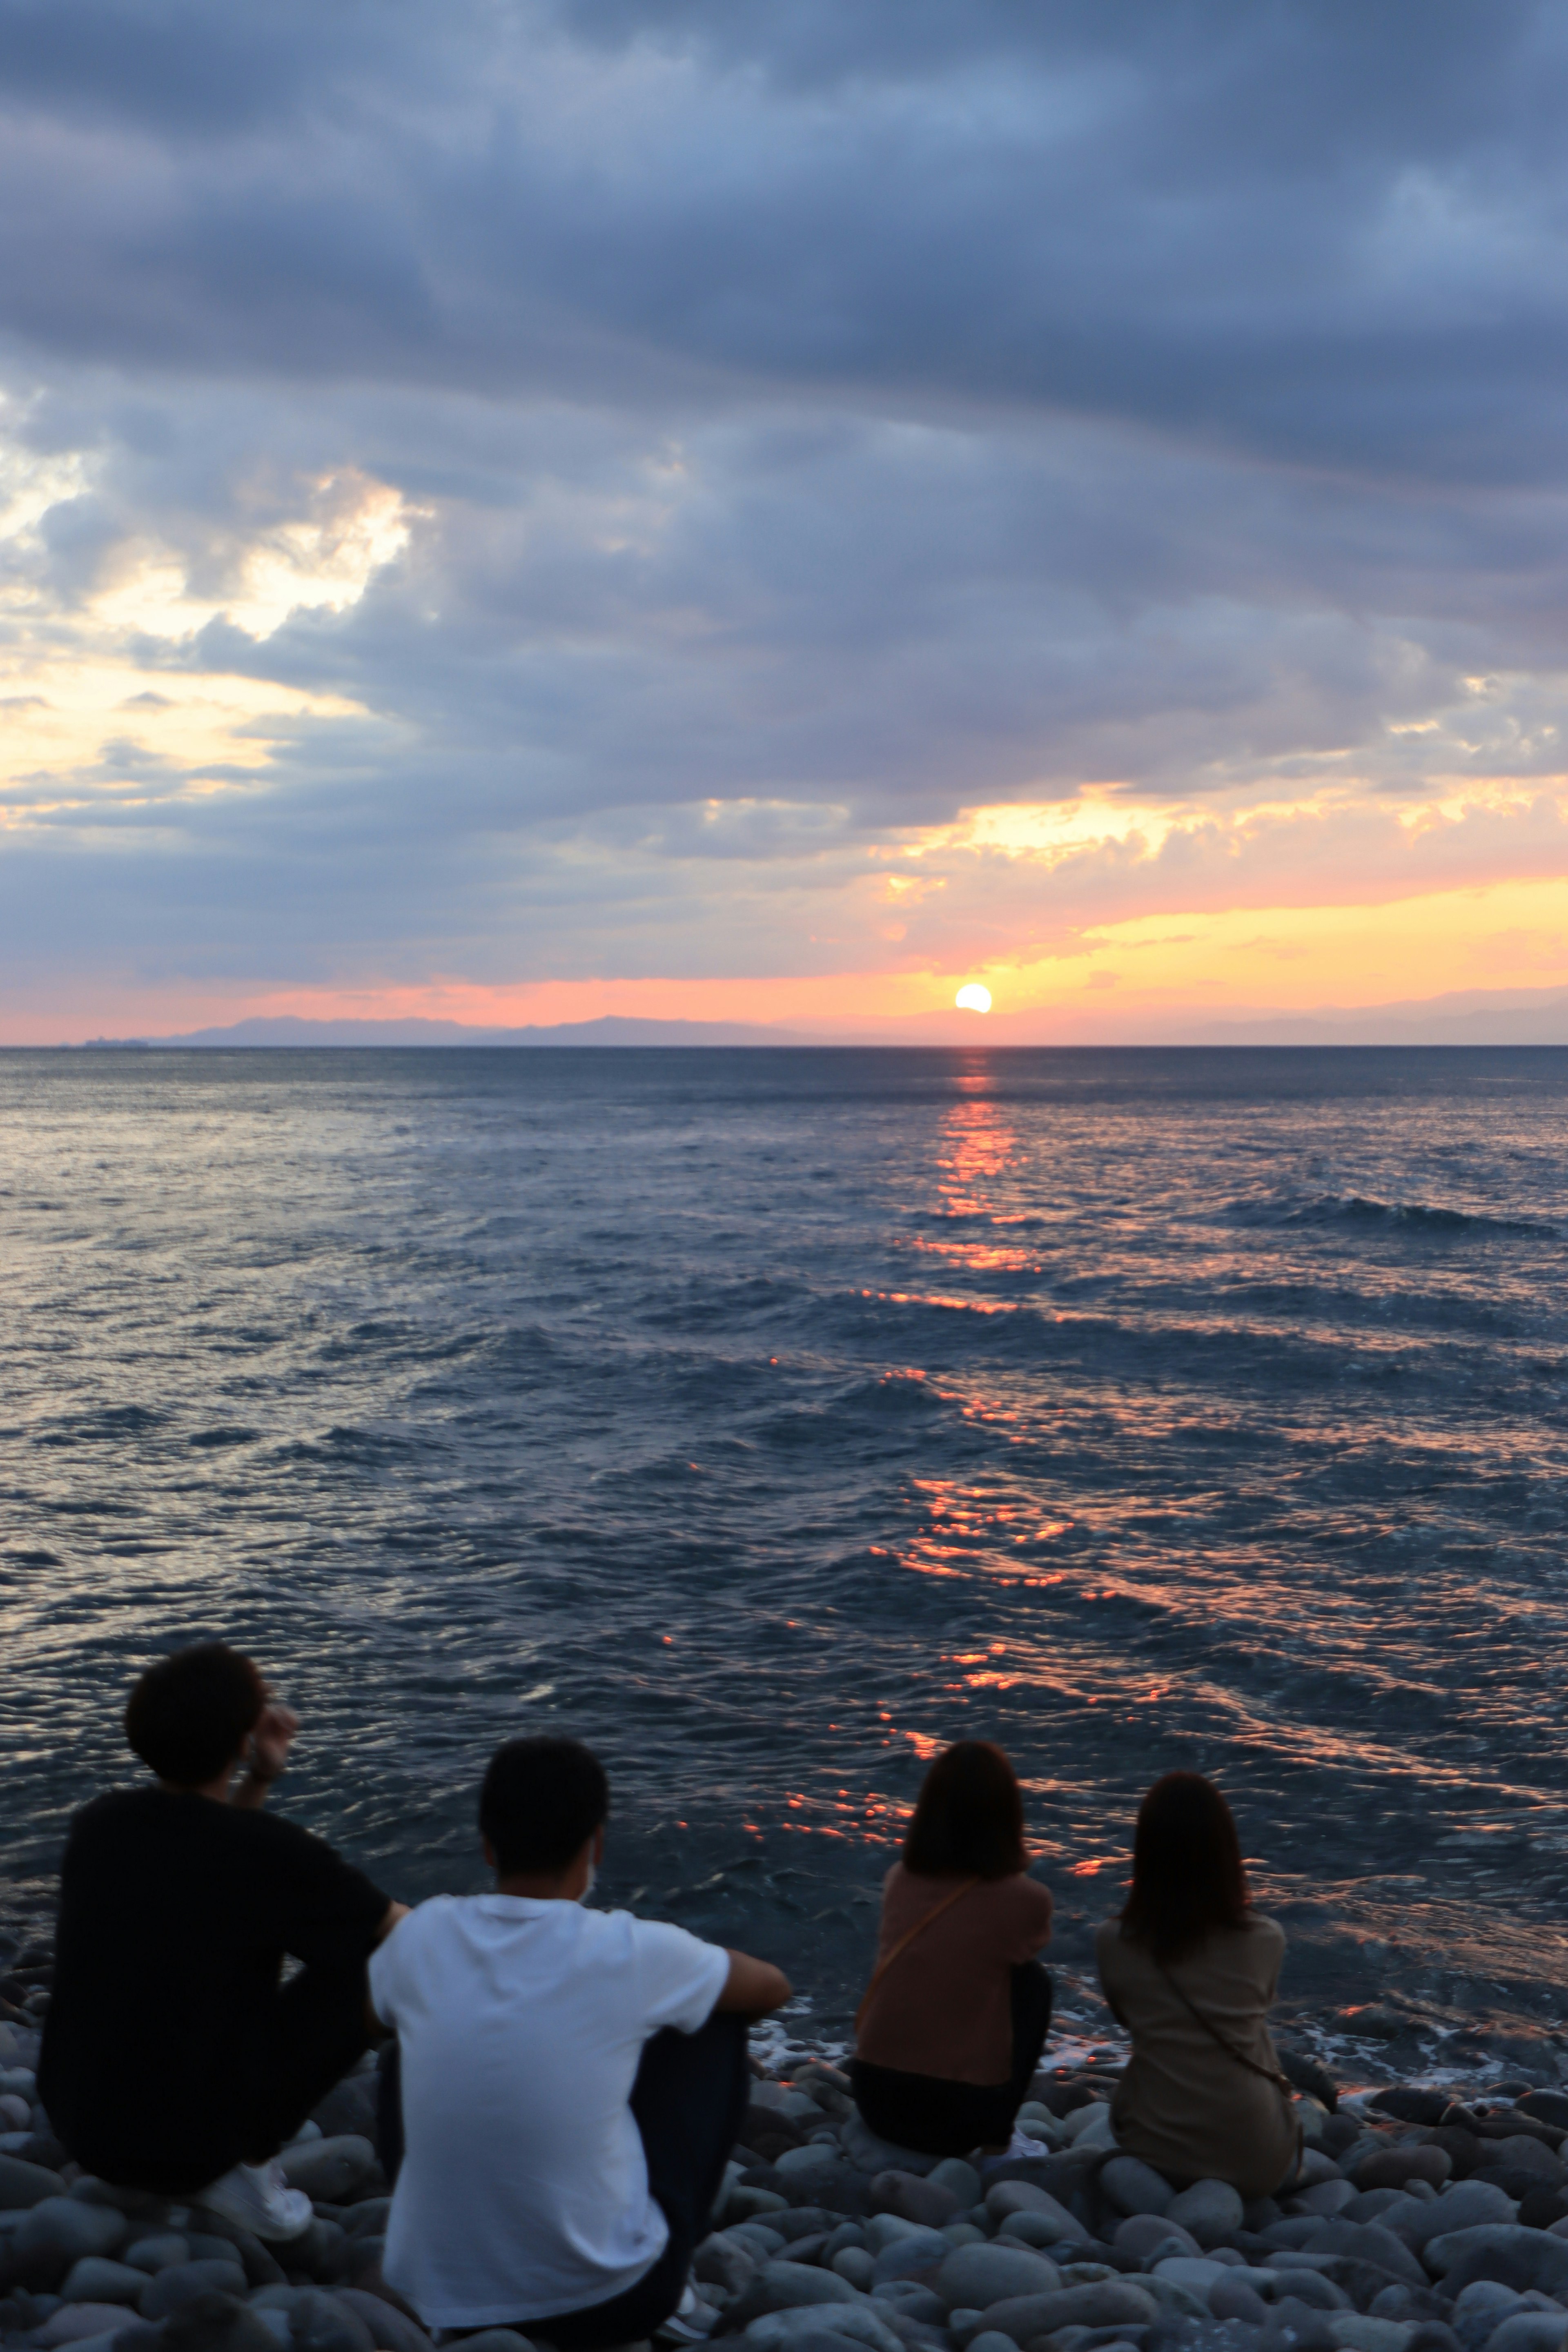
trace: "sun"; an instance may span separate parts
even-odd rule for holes
[[[993,999],[990,991],[981,983],[969,983],[960,988],[956,994],[955,1004],[957,1008],[985,1013],[991,1010]]]

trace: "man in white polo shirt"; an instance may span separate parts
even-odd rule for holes
[[[479,1897],[435,1897],[407,1916],[372,1958],[369,1986],[375,2012],[398,2037],[405,2155],[396,2179],[384,2264],[385,2277],[432,2329],[536,2328],[564,2352],[590,2352],[647,2336],[677,2313],[748,2103],[745,2023],[789,1999],[789,1981],[772,1965],[706,1943],[674,1926],[583,1907],[603,1853],[609,1786],[596,1758],[573,1739],[510,1741],[491,1759],[481,1791],[479,1822],[498,1891]]]

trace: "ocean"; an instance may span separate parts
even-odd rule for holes
[[[1056,1891],[1064,2000],[1088,2019],[1092,1925],[1118,1906],[1139,1795],[1173,1764],[1214,1773],[1232,1798],[1258,1894],[1288,1927],[1286,2009],[1318,2017],[1400,2001],[1433,2034],[1475,2021],[1564,2028],[1568,1592],[1568,1050],[11,1052],[0,1055],[0,1627],[5,1646],[0,1910],[40,1900],[74,1806],[132,1770],[118,1722],[131,1676],[174,1639],[218,1633],[254,1652],[304,1718],[294,1769],[273,1802],[331,1837],[400,1898],[480,1886],[474,1790],[492,1745],[523,1730],[570,1729],[605,1758],[616,1803],[602,1895],[780,1959],[811,2003],[802,2026],[842,2037],[872,1952],[878,1888],[928,1758],[957,1735],[1000,1738],[1024,1777],[1038,1870]]]

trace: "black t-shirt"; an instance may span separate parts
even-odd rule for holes
[[[280,1971],[286,1954],[344,1983],[339,2000],[357,1999],[357,1977],[389,1900],[369,1879],[301,1827],[267,1813],[154,1787],[110,1793],[89,1803],[73,1821],[62,1867],[56,1964],[39,2069],[39,2095],[57,2136],[91,2168],[105,2168],[120,2149],[134,2147],[139,2175],[183,2174],[195,2149],[227,2152],[237,2116],[264,2094],[281,2028]]]

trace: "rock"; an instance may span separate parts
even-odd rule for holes
[[[1519,2291],[1494,2281],[1476,2281],[1465,2286],[1453,2305],[1452,2325],[1466,2352],[1478,2352],[1502,2320],[1521,2305],[1521,2297]]]
[[[764,2264],[731,2307],[729,2316],[736,2326],[746,2327],[751,2321],[770,2313],[810,2305],[855,2302],[858,2290],[841,2273],[775,2260]]]
[[[1545,2311],[1517,2311],[1506,2317],[1488,2340],[1489,2352],[1562,2352],[1568,2340],[1568,2309],[1553,2315]]]
[[[103,2305],[135,2305],[147,2284],[147,2273],[141,2269],[101,2256],[86,2256],[75,2263],[58,2290],[65,2302]]]
[[[111,2336],[126,2326],[125,2309],[117,2304],[66,2304],[50,2315],[33,2337],[39,2346],[50,2347],[77,2342],[86,2342],[99,2336]]]
[[[465,2352],[536,2352],[531,2341],[516,2330],[496,2326],[479,2331],[462,2339]]]
[[[995,2242],[1019,2243],[1037,2251],[1048,2252],[1064,2244],[1060,2224],[1044,2213],[1026,2210],[1007,2214],[1000,2222],[995,2236]]]
[[[295,2144],[282,2152],[280,2163],[289,2186],[300,2189],[313,2200],[340,2203],[368,2180],[378,2167],[374,2145],[369,2138],[353,2134]]]
[[[962,2210],[968,2211],[982,2201],[983,2184],[978,2171],[963,2158],[947,2158],[933,2166],[928,2179],[951,2190]]]
[[[1438,2125],[1450,2101],[1448,2093],[1415,2085],[1396,2085],[1373,2095],[1367,2103],[1380,2112],[1405,2122],[1427,2126]]]
[[[376,2352],[435,2352],[431,2337],[417,2322],[380,2296],[353,2287],[340,2286],[332,2290],[333,2298],[358,2316],[366,2326]]]
[[[1413,2330],[1409,2325],[1358,2313],[1335,2314],[1329,2322],[1331,2336],[1337,2345],[1350,2348],[1350,2352],[1404,2352]]]
[[[1047,2190],[1028,2181],[1011,2179],[996,2183],[985,2193],[985,2209],[998,2222],[1016,2213],[1029,2212],[1042,2215],[1058,2229],[1056,2242],[1087,2245],[1091,2242],[1089,2232],[1067,2208]]]
[[[1400,2188],[1410,2179],[1421,2179],[1438,2189],[1450,2178],[1453,2168],[1451,2158],[1444,2148],[1428,2145],[1387,2148],[1371,2155],[1359,2165],[1354,2177],[1359,2189]]]
[[[841,2160],[836,2143],[814,2141],[801,2146],[782,2150],[774,2159],[775,2170],[787,2180],[837,2169]]]
[[[1018,2352],[1018,2348],[1012,2338],[996,2330],[983,2327],[969,2338],[967,2352]]]
[[[0,2154],[0,2211],[35,2208],[42,2200],[65,2195],[66,2183],[58,2173],[16,2156]]]
[[[172,2232],[139,2239],[124,2251],[120,2258],[129,2265],[149,2274],[190,2260],[190,2249],[185,2237]]]
[[[1000,2300],[984,2308],[984,2327],[1001,2332],[1021,2346],[1069,2326],[1100,2327],[1151,2325],[1160,2315],[1160,2300],[1142,2284],[1121,2278],[1063,2288],[1052,2294],[1029,2294]]]
[[[911,2279],[901,2279],[879,2284],[872,2290],[875,2300],[910,2319],[945,2327],[948,2308],[934,2290]]]
[[[266,2318],[234,2297],[219,2291],[209,2291],[186,2302],[166,2321],[156,2341],[162,2352],[279,2352],[279,2338]],[[117,2339],[117,2352],[132,2352],[123,2336]]]
[[[900,2216],[885,2211],[868,2215],[862,2226],[862,2237],[876,2254],[902,2240],[919,2235],[921,2225],[906,2220]]]
[[[1536,2285],[1552,2294],[1555,2284],[1568,2283],[1568,2242],[1547,2232],[1534,2231],[1515,2223],[1488,2224],[1432,2236],[1422,2250],[1427,2268],[1445,2280],[1447,2291],[1455,2295],[1474,2280],[1489,2277],[1521,2289]]]
[[[1312,2308],[1322,2310],[1342,2310],[1351,2307],[1352,2299],[1342,2285],[1321,2270],[1281,2265],[1276,2273],[1280,2295],[1289,2294]]]
[[[1163,2218],[1179,2223],[1204,2248],[1228,2235],[1242,2224],[1244,2208],[1241,2197],[1230,2184],[1207,2179],[1200,2181],[1173,2198]]]
[[[1334,2344],[1329,2314],[1314,2310],[1288,2295],[1268,2308],[1262,2338],[1264,2352],[1333,2352]]]
[[[247,2230],[206,2208],[197,2208],[194,2222],[183,2225],[192,2257],[217,2258],[227,2252],[240,2264],[251,2289],[283,2282],[284,2271],[269,2249]],[[292,2242],[289,2249],[291,2263],[306,2259],[299,2251],[306,2242],[302,2239]]]
[[[875,2258],[867,2249],[845,2248],[831,2257],[829,2267],[860,2293],[868,2293],[875,2277]]]
[[[1425,2144],[1441,2147],[1451,2158],[1454,2179],[1467,2179],[1482,2160],[1482,2143],[1470,2129],[1457,2124],[1445,2124],[1425,2134]]]
[[[924,2177],[933,2171],[937,2159],[882,2140],[869,2130],[858,2112],[846,2118],[839,2136],[845,2155],[858,2170],[872,2175],[897,2169]]]
[[[1320,2181],[1290,2196],[1287,2201],[1287,2210],[1290,2214],[1310,2213],[1331,2219],[1355,2200],[1358,2192],[1349,2180],[1337,2177]]]
[[[1248,2284],[1246,2273],[1226,2270],[1210,2287],[1207,2299],[1211,2315],[1219,2321],[1237,2320],[1261,2327],[1266,2322],[1268,2307],[1255,2287]]]
[[[125,2217],[113,2208],[98,2206],[63,2195],[45,2198],[26,2210],[25,2218],[0,2241],[0,2276],[36,2286],[53,2284],[80,2257],[111,2252],[124,2240],[128,2226]]]
[[[1421,2219],[1410,2224],[1413,2241],[1418,2251],[1441,2237],[1476,2226],[1512,2224],[1516,2218],[1516,2206],[1492,2184],[1467,2181],[1448,2188]]]
[[[304,2272],[318,2281],[334,2280],[345,2270],[352,2252],[347,2237],[340,2225],[318,2215],[306,2232],[284,2244],[282,2250],[287,2255],[289,2273]]]
[[[1327,2149],[1307,2146],[1303,2151],[1297,2172],[1290,2186],[1298,2194],[1302,2189],[1342,2177],[1340,2166]]]
[[[290,2314],[290,2336],[297,2352],[375,2352],[370,2327],[357,2311],[334,2294],[316,2287],[300,2292]]]
[[[376,2078],[371,2074],[350,2076],[340,2082],[316,2106],[310,2118],[319,2127],[325,2139],[347,2136],[362,2137],[374,2143],[378,2122]]]
[[[771,2312],[751,2322],[745,2331],[746,2340],[757,2347],[757,2352],[794,2352],[805,2340],[824,2334],[871,2347],[873,2352],[902,2352],[902,2339],[888,2316],[881,2315],[868,2298],[853,2296],[848,2304],[822,2308],[805,2306]]]
[[[874,2261],[874,2284],[921,2277],[940,2267],[952,2251],[950,2242],[938,2231],[917,2228],[878,2252]]]
[[[1420,2324],[1429,2318],[1445,2318],[1449,2307],[1447,2300],[1429,2288],[1416,2288],[1395,2281],[1381,2290],[1370,2301],[1367,2307],[1372,2315]]]
[[[1125,2216],[1165,2215],[1175,2195],[1169,2183],[1152,2168],[1130,2156],[1117,2155],[1103,2166],[1097,2180],[1100,2190],[1118,2210]]]
[[[954,2190],[931,2179],[895,2170],[877,2174],[869,2183],[872,2211],[889,2212],[912,2222],[935,2229],[957,2218],[963,2208]]]
[[[1488,2144],[1484,2152],[1488,2158],[1510,2168],[1534,2173],[1538,2178],[1553,2185],[1560,2185],[1568,2176],[1568,2168],[1555,2152],[1544,2143],[1528,2135],[1509,2135]]]
[[[714,2232],[697,2248],[692,2265],[693,2276],[700,2283],[719,2286],[731,2295],[737,2294],[750,2283],[759,2265],[751,2253],[723,2232]]]
[[[237,2263],[203,2259],[168,2267],[144,2281],[138,2306],[143,2317],[153,2321],[164,2318],[195,2298],[211,2291],[243,2299],[246,2281]]]
[[[1114,2243],[1116,2250],[1146,2261],[1153,2260],[1161,2247],[1169,2247],[1173,2252],[1197,2255],[1200,2252],[1196,2240],[1178,2223],[1170,2222],[1168,2216],[1140,2215],[1125,2220],[1115,2231]]]
[[[1460,2352],[1458,2340],[1450,2328],[1442,2323],[1429,2320],[1415,2326],[1405,2347],[1405,2352]]]
[[[1374,2265],[1394,2277],[1418,2286],[1427,2282],[1422,2265],[1404,2241],[1378,2223],[1360,2224],[1334,2219],[1323,2224],[1308,2242],[1311,2251],[1345,2255]]]
[[[1556,2091],[1537,2089],[1517,2099],[1516,2105],[1519,2111],[1560,2130],[1568,2131],[1568,2095]]]
[[[969,2306],[984,2311],[1005,2299],[1058,2293],[1062,2285],[1058,2265],[1041,2254],[993,2242],[958,2247],[944,2261],[934,2283],[949,2307]]]
[[[1202,2255],[1194,2256],[1178,2255],[1161,2259],[1154,2265],[1152,2274],[1182,2285],[1205,2301],[1215,2282],[1228,2275],[1228,2267]]]
[[[1298,2090],[1305,2092],[1331,2114],[1338,2108],[1338,2093],[1331,2076],[1320,2063],[1304,2053],[1289,2047],[1276,2045],[1280,2070]]]

